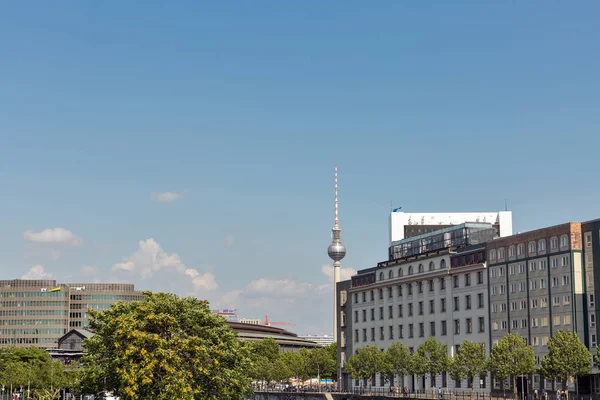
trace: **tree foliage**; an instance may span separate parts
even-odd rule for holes
[[[159,400],[175,398],[187,400],[213,399],[217,398],[244,399],[250,392],[250,361],[248,348],[240,343],[224,319],[210,312],[207,302],[192,298],[180,298],[174,295],[162,293],[149,293],[144,300],[130,303],[118,303],[102,313],[90,311],[90,327],[96,334],[84,342],[88,354],[82,359],[85,367],[82,382],[88,393],[110,392],[124,399],[133,400],[150,398]]]
[[[384,353],[376,346],[368,345],[358,349],[356,353],[349,358],[346,367],[347,371],[351,374],[354,379],[367,379],[370,387],[372,384],[372,379],[375,374],[385,371],[385,361]]]
[[[449,359],[448,358],[446,345],[443,344],[431,337],[426,340],[426,342],[419,346],[416,352],[411,356],[410,371],[416,375],[423,376],[428,374],[434,377],[443,372],[447,371]]]
[[[527,345],[525,339],[519,335],[509,334],[500,339],[498,343],[493,346],[488,363],[488,368],[497,379],[504,380],[512,376],[515,398],[517,393],[516,376],[535,373],[536,369],[535,358],[533,348]]]
[[[409,350],[402,342],[398,341],[388,347],[388,348],[385,352],[386,364],[385,362],[386,371],[384,371],[387,380],[390,381],[392,377],[398,376],[401,381],[401,386],[403,386],[403,382],[404,376],[409,374],[411,363],[411,355]]]
[[[483,343],[477,343],[465,340],[460,347],[457,355],[453,357],[450,366],[451,374],[452,378],[458,380],[467,377],[473,382],[476,376],[479,377],[486,375],[488,370],[487,360],[485,347]],[[472,385],[471,392],[473,393],[474,389],[474,385]]]
[[[591,374],[591,354],[587,348],[581,341],[576,333],[559,330],[553,335],[548,344],[549,354],[542,360],[541,367],[541,371],[545,377],[552,379],[559,379],[564,383],[571,377]]]

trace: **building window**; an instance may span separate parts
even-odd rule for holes
[[[428,282],[429,290],[430,292],[434,291],[434,282],[433,280],[429,280]]]
[[[424,323],[420,322],[422,323],[419,323],[419,337],[424,337]]]
[[[515,248],[514,246],[510,246],[509,249],[509,257],[514,257],[515,255]]]
[[[484,333],[485,331],[485,318],[483,317],[478,317],[478,324],[479,328],[478,331],[480,333]]]
[[[359,322],[358,310],[355,310],[354,313],[355,319],[354,317],[354,322],[357,323]]]
[[[355,329],[354,332],[355,342],[359,342],[359,333],[358,329]]]
[[[454,321],[454,334],[456,335],[460,334],[460,320],[456,319]]]
[[[592,245],[592,234],[590,233],[586,233],[585,235],[585,239],[586,247],[591,247]]]
[[[403,295],[403,289],[402,285],[399,285],[398,287],[397,285],[398,297],[402,297]]]
[[[433,261],[432,260],[429,264],[429,271],[433,271],[435,267],[435,265]]]
[[[381,281],[385,280],[384,279],[384,273],[382,272],[380,272],[379,279]]]
[[[387,308],[389,308],[389,319],[393,319],[393,306],[391,305]]]
[[[489,255],[490,261],[495,261],[496,257],[496,251],[497,250],[494,249],[490,250]]]
[[[388,273],[388,279],[392,279],[393,277],[393,270],[390,270]]]
[[[558,245],[558,239],[555,237],[554,237],[550,239],[550,246],[552,250],[553,250],[557,249]]]
[[[371,321],[374,321],[375,319],[375,310],[373,307],[371,310]]]
[[[524,254],[524,246],[523,244],[519,244],[518,247],[518,254],[519,256],[523,256]]]
[[[538,321],[539,323],[538,317],[533,317],[531,321],[531,327],[533,328],[537,328],[539,326]]]
[[[518,320],[514,319],[516,320],[512,320],[512,327],[513,329],[517,329],[518,327]]]
[[[366,342],[367,340],[367,329],[363,329],[363,342]]]
[[[548,325],[548,317],[546,316],[542,317],[541,318],[541,322],[540,320],[541,327],[547,327]]]
[[[375,329],[373,326],[371,329],[371,341],[375,341]]]
[[[401,277],[403,276],[403,270],[404,269],[400,268],[398,270],[398,276]]]
[[[389,339],[391,340],[395,339],[394,338],[393,326],[389,326]]]
[[[471,284],[471,276],[468,272],[466,275],[465,273],[465,286],[470,286]]]
[[[366,302],[366,292],[362,292],[362,302]]]
[[[531,299],[531,307],[532,309],[537,308],[538,304],[538,299]]]
[[[384,340],[384,327],[380,327],[380,340]]]
[[[506,321],[501,321],[501,330],[507,330],[507,321],[505,320]]]
[[[539,240],[538,244],[538,248],[540,252],[543,251],[545,251],[546,244],[545,239],[541,239],[543,240]]]
[[[374,301],[375,299],[374,291],[372,289],[370,292],[370,297],[371,301]]]
[[[424,272],[424,268],[423,264],[419,264],[418,268],[418,272],[421,273],[423,273]]]
[[[404,305],[400,304],[398,306],[398,316],[399,318],[403,318],[403,306]]]
[[[419,281],[417,285],[418,287],[418,293],[421,294],[423,293],[423,285],[422,281]]]
[[[504,259],[505,257],[505,250],[504,248],[500,248],[499,250],[498,248],[498,259]]]
[[[408,273],[408,275],[412,275],[413,273],[413,266],[409,266]]]
[[[424,313],[424,306],[423,301],[420,301],[418,304],[418,309],[419,315],[423,315]]]
[[[513,311],[517,310],[517,303],[516,301],[512,301],[511,304],[511,306],[510,310]]]
[[[571,299],[570,295],[565,295],[563,298],[563,305],[569,305],[571,303]]]
[[[466,332],[467,334],[471,334],[472,332],[472,319],[470,318],[466,318]]]
[[[454,297],[453,300],[454,307],[454,311],[459,311],[459,297]]]
[[[440,263],[440,269],[446,269],[446,260],[444,259],[442,259]]]
[[[499,323],[497,321],[493,321],[492,325],[492,329],[495,331],[499,329]]]
[[[478,307],[479,309],[484,308],[484,297],[483,293],[480,293],[476,296],[478,296]]]
[[[465,296],[466,302],[466,308],[464,309],[469,310],[471,309],[471,295],[467,295]]]
[[[446,321],[444,320],[442,321],[441,322],[441,335],[444,336],[447,334],[447,328]]]
[[[362,317],[363,315],[362,321],[365,322],[367,321],[366,315],[366,311],[368,310],[362,310]]]
[[[456,274],[454,277],[453,275],[453,287],[455,288],[459,288],[459,278]]]
[[[566,235],[562,235],[561,238],[561,248],[567,248],[568,246],[568,236]]]
[[[441,298],[440,301],[440,306],[441,312],[446,312],[446,300],[445,298]]]
[[[403,339],[404,337],[403,325],[399,325],[399,339]]]
[[[355,293],[354,296],[354,303],[357,304],[358,302],[358,293]]]
[[[430,323],[430,336],[435,336],[436,332],[435,334],[435,323],[436,322],[432,321]]]
[[[378,291],[379,293],[379,299],[382,300],[383,300],[384,296],[383,295],[383,289],[381,288],[380,287]]]
[[[527,319],[522,319],[521,322],[521,327],[522,329],[526,329],[527,327]]]
[[[408,289],[408,295],[411,296],[412,296],[413,292],[412,287],[412,283],[409,283],[407,287]]]
[[[477,274],[477,283],[479,284],[483,284],[484,282],[484,278],[483,271],[478,271]]]
[[[379,319],[382,320],[384,319],[384,312],[383,307],[380,307],[379,310],[379,315],[380,315]]]
[[[528,247],[529,245],[529,254],[531,255],[535,253],[536,251],[536,243],[534,242],[529,242]]]
[[[529,267],[530,272],[532,272],[536,271],[537,268],[536,263],[535,261],[531,261],[530,264],[530,269]]]
[[[393,289],[392,287],[388,287],[387,289],[388,293],[388,298],[393,298]]]
[[[413,324],[409,324],[409,338],[413,338],[414,336],[414,329]]]
[[[408,309],[408,315],[409,317],[413,316],[413,305],[414,304],[410,303],[407,305],[409,306]]]
[[[429,303],[429,312],[430,314],[434,314],[435,312],[435,308],[434,304],[435,304],[434,300],[430,300]]]
[[[446,283],[445,278],[441,278],[440,281],[440,290],[445,290],[446,288]]]
[[[566,276],[566,275],[562,277],[562,285],[565,286],[569,285],[570,281],[570,280],[569,276]]]
[[[539,265],[539,269],[542,270],[546,270],[546,260],[540,260]]]

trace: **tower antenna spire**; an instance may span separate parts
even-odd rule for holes
[[[335,198],[335,221],[334,226],[337,227],[339,226],[339,213],[338,192],[338,168],[337,163],[334,167],[334,178]]]

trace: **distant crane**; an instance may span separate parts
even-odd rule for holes
[[[275,326],[273,325],[282,326],[296,326],[296,324],[295,323],[285,322],[270,322],[268,318],[268,315],[266,315],[265,318],[264,325],[269,326]]]

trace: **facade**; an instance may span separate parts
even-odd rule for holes
[[[334,342],[334,337],[331,335],[303,335],[305,336],[300,336],[300,338],[308,340],[314,342],[323,347],[330,345]]]
[[[367,384],[350,378],[343,368],[347,359],[364,345],[375,345],[384,350],[399,339],[413,352],[430,337],[434,337],[447,346],[449,356],[455,354],[464,340],[485,343],[489,353],[488,276],[486,272],[485,241],[493,239],[496,231],[490,223],[474,224],[465,224],[395,242],[390,250],[390,260],[379,263],[376,267],[361,271],[350,280],[337,285],[340,302],[338,323],[340,332],[338,343],[342,388],[348,389]],[[444,374],[431,379],[413,376],[397,377],[389,384],[405,387],[412,391],[422,391],[441,386],[450,389],[471,387],[467,380],[455,382]],[[473,384],[476,391],[489,391],[489,377],[484,377]],[[399,250],[393,250],[394,246],[404,249],[421,249],[417,252],[403,253]],[[378,376],[375,380],[375,386],[386,386],[383,378]]]
[[[582,341],[592,350],[588,328],[588,321],[595,318],[595,312],[589,310],[589,300],[586,292],[585,277],[583,265],[581,223],[569,223],[515,235],[490,242],[487,246],[489,267],[492,345],[508,333],[519,334],[534,348],[537,366],[548,353],[547,345],[554,332],[561,330],[576,332]],[[535,389],[556,390],[556,384],[536,374],[523,381],[526,389]],[[500,382],[494,382],[495,387],[500,388]],[[575,385],[571,384],[570,389],[575,391]]]
[[[497,231],[497,235],[501,237],[512,235],[512,211],[486,212],[450,213],[408,213],[396,211],[390,213],[390,243],[396,241],[428,233],[467,222],[486,223],[491,223]]]
[[[83,345],[83,341],[88,338],[94,336],[94,333],[85,329],[72,329],[58,340],[58,344],[56,348],[49,348],[48,351],[52,359],[59,360],[68,365],[79,360],[85,353],[85,349]]]
[[[299,337],[293,333],[283,329],[265,325],[259,325],[228,321],[229,326],[235,331],[239,340],[252,342],[257,341],[261,341],[267,338],[272,338],[280,347],[280,352],[296,352],[303,348],[309,349],[319,347],[318,343]]]
[[[67,283],[58,283],[54,280],[17,280],[0,280],[0,347],[19,346],[33,346],[45,348],[57,347],[60,338],[73,328],[84,328],[88,326],[87,311],[91,309],[100,311],[109,309],[112,304],[121,301],[133,301],[143,299],[143,294],[135,290],[131,284]]]

